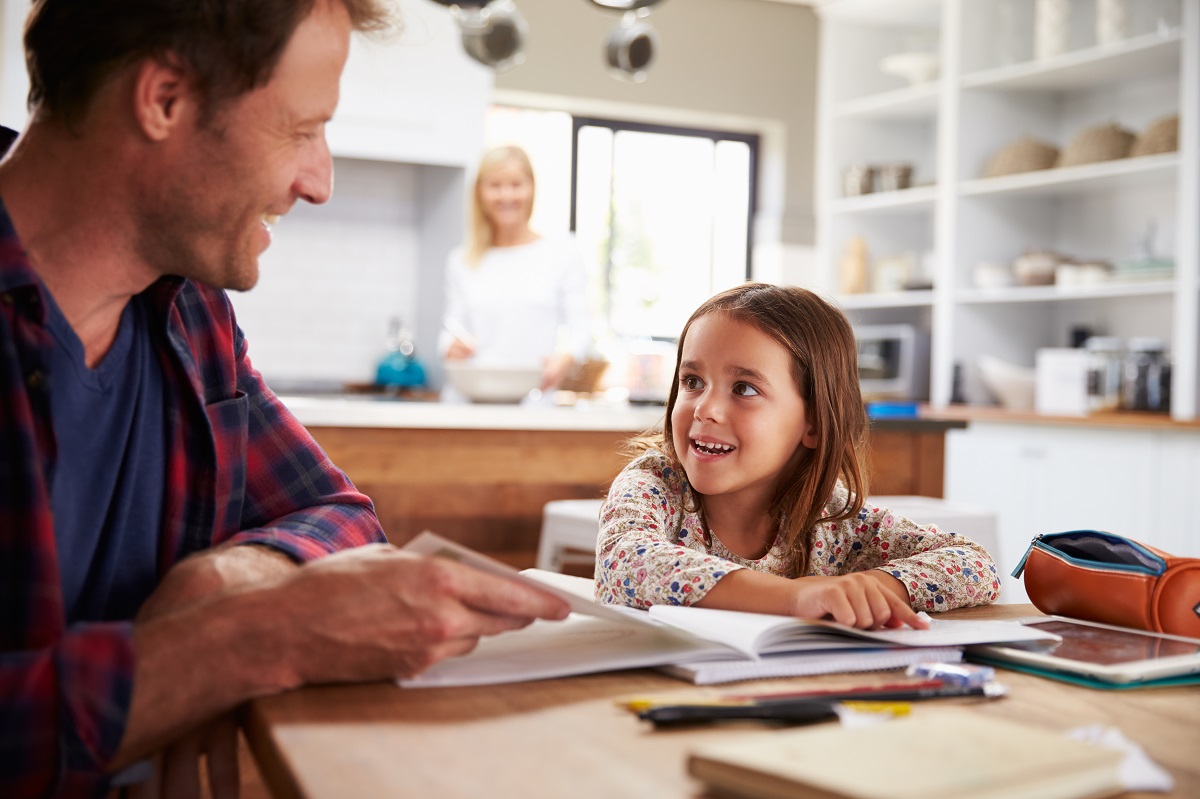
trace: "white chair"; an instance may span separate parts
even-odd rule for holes
[[[599,525],[599,514],[603,499],[583,499],[579,500],[558,500],[549,502],[544,506],[542,527],[540,536],[536,566],[540,569],[558,572],[567,564],[593,564]],[[579,554],[571,554],[566,550],[580,550]]]

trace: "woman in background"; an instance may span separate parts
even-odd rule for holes
[[[543,369],[542,390],[556,387],[571,364],[586,357],[591,341],[584,263],[572,237],[567,236],[552,238],[539,235],[529,227],[535,192],[533,169],[526,153],[518,147],[508,146],[487,151],[479,166],[470,208],[468,240],[449,254],[446,273],[447,303],[442,348],[446,360],[473,359],[476,363],[515,366],[537,365]]]

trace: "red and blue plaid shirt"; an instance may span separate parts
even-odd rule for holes
[[[49,492],[57,452],[47,397],[45,367],[51,342],[46,326],[44,289],[30,266],[5,210],[0,204],[0,758],[0,797],[97,795],[105,790],[105,770],[122,738],[131,696],[135,657],[130,622],[66,624]],[[266,545],[304,562],[344,548],[385,540],[371,504],[334,465],[250,366],[245,342],[226,294],[179,278],[164,277],[147,290],[150,324],[164,375],[168,432],[163,525],[159,532],[160,576],[185,556],[224,542]]]

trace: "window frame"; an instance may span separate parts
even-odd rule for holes
[[[746,232],[745,279],[750,281],[753,272],[754,224],[758,203],[758,176],[761,135],[753,133],[743,133],[724,130],[641,122],[571,114],[572,124],[569,230],[576,233],[579,144],[580,129],[586,126],[608,128],[615,134],[622,131],[665,134],[708,139],[715,144],[720,141],[733,141],[747,144],[749,151],[749,195],[747,207]]]

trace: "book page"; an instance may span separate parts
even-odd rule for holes
[[[615,621],[574,613],[562,621],[536,621],[527,628],[481,639],[476,649],[467,655],[442,661],[415,677],[399,681],[402,687],[436,687],[482,685],[536,680],[607,671],[654,666],[698,657],[737,656],[731,650],[721,645],[695,639],[666,627],[623,620]]]
[[[982,621],[930,619],[931,627],[925,630],[906,628],[875,630],[862,630],[828,621],[807,621],[785,616],[682,606],[663,606],[651,607],[650,616],[702,638],[723,642],[750,656],[771,652],[794,651],[805,646],[805,641],[821,640],[825,648],[837,648],[839,640],[859,639],[895,646],[960,646],[999,642],[1058,641],[1057,636],[1015,622],[987,620]]]

